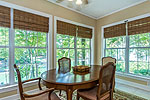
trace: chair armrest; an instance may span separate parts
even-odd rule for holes
[[[23,81],[22,83],[24,83],[36,80],[41,80],[40,76],[39,78],[36,78]]]
[[[39,80],[38,84],[39,90],[42,90],[40,83],[41,79],[40,77],[36,78],[23,81],[22,83],[31,82],[29,81]]]
[[[35,97],[43,94],[49,92],[50,95],[54,90],[54,88],[51,88],[44,91],[41,91],[41,92],[29,95],[30,94],[23,93],[24,97],[27,98]]]

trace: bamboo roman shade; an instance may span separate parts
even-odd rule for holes
[[[120,24],[113,26],[105,28],[104,29],[104,38],[110,38],[120,36],[125,36],[126,34],[126,25],[127,24],[124,23]]]
[[[49,29],[49,18],[41,16],[34,14],[30,14],[32,13],[25,12],[18,10],[15,9],[14,12],[14,28],[16,29],[29,30],[33,31],[44,32],[48,33]]]
[[[80,26],[79,26],[72,24],[57,20],[57,33],[60,34],[68,35],[73,36],[77,36],[83,38],[92,38],[92,29]]]
[[[61,21],[57,20],[57,33],[60,34],[68,35],[72,36],[76,36],[76,25],[68,23]]]
[[[136,20],[129,22],[128,23],[128,35],[132,35],[146,33],[150,32],[150,17],[145,17],[147,18],[144,18]]]
[[[90,38],[91,40],[92,36],[92,29],[80,26],[77,26],[78,30],[77,28],[78,31],[77,32],[78,35],[76,36],[83,38]]]
[[[2,27],[6,27],[10,28],[10,8],[4,7],[5,6],[0,6],[0,26]]]

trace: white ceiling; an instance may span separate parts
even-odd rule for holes
[[[85,5],[78,6],[74,3],[76,2],[69,2],[68,0],[64,0],[64,1],[60,3],[56,3],[56,0],[48,0],[48,1],[59,5],[72,10],[80,13],[90,17],[93,18],[98,19],[111,14],[113,13],[124,9],[138,4],[143,2],[147,0],[89,0],[89,4]]]

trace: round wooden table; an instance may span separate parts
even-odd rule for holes
[[[58,70],[54,69],[53,70],[49,70],[41,74],[41,77],[43,81],[43,84],[48,88],[54,88],[58,90],[62,90],[66,91],[67,95],[67,100],[72,100],[72,94],[74,90],[79,89],[83,89],[90,88],[96,85],[98,81],[99,77],[100,65],[93,65],[92,64],[90,73],[81,75],[77,74],[72,73],[74,72],[62,73],[58,72]]]

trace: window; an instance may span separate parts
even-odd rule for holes
[[[22,80],[32,79],[33,78],[38,77],[42,74],[41,73],[47,70],[48,52],[48,40],[49,22],[49,18],[29,13],[14,9],[1,6],[0,7],[0,19],[1,17],[0,24],[0,78],[0,86],[8,85],[17,82],[17,76],[15,71],[14,73],[14,69],[13,67],[14,63],[18,65],[21,73],[21,76]]]
[[[56,56],[57,54],[56,63],[59,61],[57,60],[63,57],[67,57],[71,59],[71,64],[72,66],[79,65],[90,65],[91,63],[91,39],[81,38],[76,37],[67,35],[57,34],[57,40],[56,45],[57,47]],[[74,59],[77,58],[76,60]]]
[[[92,33],[92,29],[90,28],[80,26],[73,24],[72,24],[58,20],[57,21],[57,26],[56,43],[56,63],[58,67],[58,59],[62,58],[63,57],[67,57],[71,59],[71,66],[82,65],[91,65],[91,45]]]
[[[126,38],[125,36],[120,36],[122,37],[115,37],[106,39],[105,55],[106,57],[109,56],[116,58],[116,62],[117,60],[116,65],[116,70],[121,72],[125,72],[125,52],[126,40],[125,42]]]
[[[104,56],[111,56],[117,59],[116,70],[122,72],[138,75],[147,76],[149,77],[150,75],[150,28],[149,30],[150,24],[150,17],[144,17],[146,18],[139,19],[132,21],[127,22],[123,23],[126,25],[122,26],[121,25],[112,26],[104,28],[105,47],[104,50]],[[123,34],[124,33],[126,34]]]
[[[130,39],[129,42],[130,40],[129,44],[130,42],[129,55],[129,72],[135,74],[147,76],[150,76],[150,41],[149,43],[150,39],[150,33],[147,33],[143,34],[132,35],[128,38]]]
[[[83,38],[77,38],[77,44],[76,42],[77,46],[77,65],[90,65],[91,63],[91,44],[90,46],[91,42],[91,39]]]
[[[71,65],[75,65],[75,48],[74,44],[75,46],[74,40],[75,42],[75,37],[73,36],[58,34],[57,35],[57,43],[56,41],[57,49],[57,53],[56,51],[57,59],[58,62],[58,58],[59,59],[63,57],[67,57],[71,59]]]
[[[47,35],[46,33],[31,31],[22,30],[16,29],[15,32],[15,62],[19,67],[20,65],[21,77],[22,75],[22,80],[24,80],[32,78],[38,77],[42,74],[41,73],[47,70]],[[15,73],[15,79],[17,79],[17,75]]]

